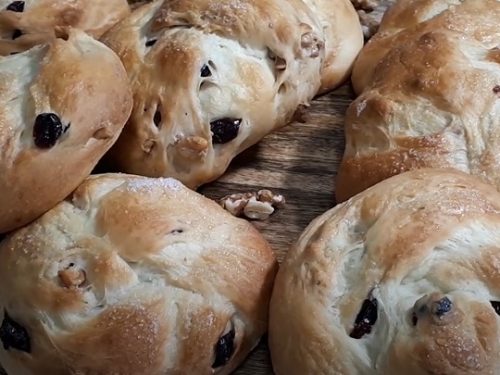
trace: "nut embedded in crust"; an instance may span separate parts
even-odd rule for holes
[[[69,288],[77,288],[81,286],[85,283],[86,279],[86,275],[85,271],[77,268],[73,265],[71,265],[65,269],[58,272],[59,278],[64,287]]]

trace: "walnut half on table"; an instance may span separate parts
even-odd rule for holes
[[[285,204],[285,199],[283,195],[279,194],[274,194],[271,190],[264,189],[257,192],[253,192],[232,194],[224,197],[218,201],[221,206],[234,216],[244,216],[250,219],[257,220],[266,220],[270,215],[274,213],[275,208],[283,208]]]

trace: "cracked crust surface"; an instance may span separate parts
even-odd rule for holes
[[[500,2],[495,0],[478,1],[474,0],[400,0],[385,15],[379,31],[366,45],[355,64],[352,79],[355,90],[360,96],[351,104],[347,112],[345,125],[346,143],[345,153],[338,173],[336,195],[338,201],[343,201],[372,185],[393,175],[412,169],[450,167],[475,175],[500,187],[499,131],[500,125],[500,34],[498,26],[500,15]]]
[[[125,175],[97,175],[88,178],[68,199],[28,226],[8,236],[0,245],[0,310],[26,329],[31,340],[31,353],[5,349],[0,344],[0,359],[10,374],[151,374],[229,374],[256,344],[267,328],[268,303],[277,263],[267,243],[252,225],[227,213],[216,203],[190,190],[173,179],[154,179]],[[215,345],[229,327],[235,330],[234,351],[225,365],[212,370]]]
[[[419,169],[387,179],[332,209],[312,222],[288,254],[278,273],[271,302],[269,339],[273,365],[277,375],[328,374],[413,374],[470,375],[499,374],[500,367],[500,195],[492,186],[482,183],[475,177],[453,170],[435,170]]]

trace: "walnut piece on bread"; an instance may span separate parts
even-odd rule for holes
[[[50,43],[38,46],[17,55],[0,57],[0,145],[2,154],[0,160],[0,234],[27,224],[58,204],[78,186],[91,172],[100,159],[117,139],[132,109],[132,96],[125,71],[118,57],[107,47],[79,30],[72,30],[66,39],[55,39]]]
[[[275,208],[283,208],[285,205],[285,197],[280,194],[274,194],[272,191],[265,189],[256,192],[238,193],[225,196],[218,201],[220,205],[234,216],[244,216],[250,219],[259,220],[265,220],[274,213]]]
[[[288,123],[299,106],[308,104],[315,95],[332,89],[348,78],[354,61],[363,44],[362,30],[356,12],[349,0],[180,0],[176,1],[158,0],[139,7],[128,17],[105,34],[102,40],[120,56],[128,73],[134,95],[134,107],[131,117],[117,142],[107,156],[106,161],[110,169],[140,175],[177,178],[191,188],[196,188],[221,176],[236,155],[259,141],[268,133]]]
[[[230,374],[257,344],[267,328],[269,302],[277,264],[273,251],[257,229],[247,221],[230,215],[215,202],[185,187],[178,180],[117,174],[103,174],[89,176],[67,199],[30,224],[8,235],[0,244],[0,361],[9,374],[109,374],[132,375],[181,374]]]
[[[93,37],[98,38],[115,24],[131,13],[127,0],[34,0],[24,1],[0,0],[0,55],[7,55],[24,51],[36,45],[50,42],[60,33],[66,34],[62,29],[77,28],[84,31]]]
[[[269,342],[273,366],[277,375],[331,374],[371,375],[376,374],[418,374],[471,375],[500,374],[500,193],[492,186],[484,183],[475,177],[452,169],[419,169],[392,177],[364,191],[313,220],[289,251],[278,272],[271,301]]]

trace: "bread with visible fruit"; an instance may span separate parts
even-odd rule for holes
[[[348,77],[354,60],[363,43],[361,27],[355,10],[349,0],[178,0],[159,0],[140,7],[105,34],[102,40],[120,56],[128,72],[134,94],[134,109],[123,133],[107,157],[108,169],[149,176],[169,176],[177,178],[192,188],[215,179],[224,173],[230,162],[236,155],[257,142],[270,132],[290,121],[297,108],[308,103],[319,92],[324,92],[338,85]]]
[[[11,56],[0,57],[0,234],[26,224],[55,206],[76,188],[90,173],[98,161],[117,139],[131,111],[132,97],[125,70],[118,57],[109,48],[80,31],[74,30],[66,39],[55,39],[50,43],[34,47],[28,51]]]
[[[475,375],[500,374],[500,194],[495,188],[459,171],[419,169],[383,181],[330,210],[312,222],[288,254],[278,273],[271,302],[269,339],[273,365],[277,375],[329,374],[386,375],[407,374]]]
[[[113,25],[130,13],[130,9],[126,0],[30,0],[22,1],[0,0],[0,55],[7,55],[21,52],[39,44],[43,44],[49,42],[61,33],[67,32],[68,27],[81,29],[93,37],[98,38]]]
[[[265,240],[249,222],[233,217],[216,203],[185,187],[176,180],[159,178],[155,179],[118,174],[91,176],[68,198],[33,223],[7,236],[0,244],[0,350],[0,360],[9,374],[109,374],[132,375],[189,374],[228,374],[238,366],[267,330],[268,306],[277,264],[272,251]]]

